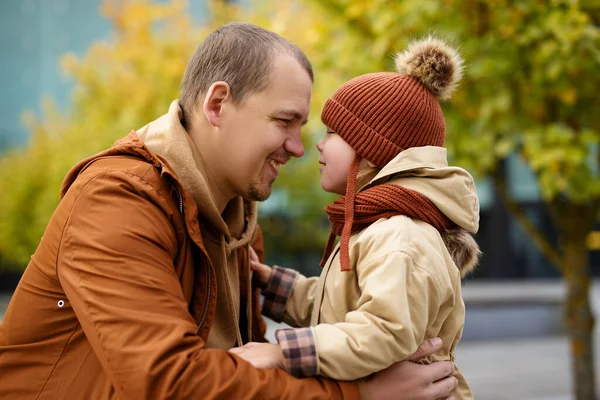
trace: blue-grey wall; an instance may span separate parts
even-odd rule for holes
[[[98,9],[102,0],[0,0],[0,152],[8,147],[17,146],[26,142],[28,134],[21,121],[23,113],[28,110],[39,112],[44,97],[50,97],[64,107],[69,98],[70,84],[67,78],[61,75],[59,64],[60,59],[67,51],[82,55],[95,40],[111,40],[111,24],[99,14]],[[202,0],[189,1],[189,10],[193,20],[199,20],[206,12],[206,2]]]

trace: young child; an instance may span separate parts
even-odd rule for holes
[[[478,231],[479,205],[472,177],[464,169],[448,166],[444,147],[445,121],[439,102],[449,98],[462,75],[462,60],[456,51],[441,41],[431,37],[414,43],[396,58],[397,73],[375,73],[359,76],[342,85],[323,107],[322,120],[327,128],[327,134],[318,144],[322,189],[343,196],[325,208],[333,229],[322,260],[323,270],[319,278],[307,278],[292,270],[253,262],[253,268],[264,285],[263,314],[298,328],[277,330],[279,364],[296,377],[319,375],[342,380],[362,378],[409,357],[423,340],[437,336],[443,340],[442,350],[422,362],[454,360],[454,351],[464,329],[465,309],[461,294],[461,278],[476,265],[480,252],[470,234]],[[457,399],[469,399],[473,397],[464,377],[455,369],[459,385],[452,395]],[[252,362],[256,361],[241,348],[233,351]],[[335,236],[341,236],[340,243],[334,248]]]

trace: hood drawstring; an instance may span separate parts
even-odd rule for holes
[[[222,255],[224,262],[225,267],[223,267],[226,290],[231,311],[231,312],[234,317],[234,325],[238,346],[243,346],[243,341],[241,335],[239,324],[239,315],[236,310],[235,304],[232,293],[231,282],[229,276],[228,268],[226,267],[228,258],[227,253],[226,245],[224,236],[221,236],[221,245]]]

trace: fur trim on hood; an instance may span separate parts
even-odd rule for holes
[[[463,278],[474,270],[478,264],[481,254],[482,254],[478,245],[470,233],[459,227],[458,229],[447,230],[442,233],[442,238],[454,262],[458,268]]]

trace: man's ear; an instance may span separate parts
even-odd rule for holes
[[[229,84],[219,80],[211,85],[206,94],[203,105],[203,111],[208,121],[211,125],[216,127],[220,125],[222,113],[222,108],[225,102],[231,98],[231,90]]]

